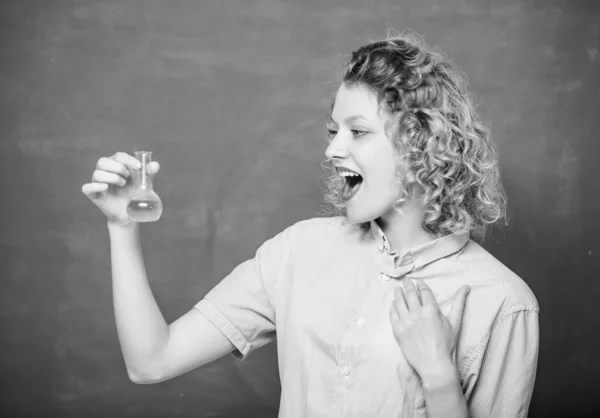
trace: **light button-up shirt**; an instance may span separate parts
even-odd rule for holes
[[[410,369],[394,336],[390,321],[390,309],[394,300],[394,291],[404,280],[423,279],[431,289],[443,313],[447,315],[460,287],[468,284],[471,288],[465,307],[462,325],[454,355],[463,390],[472,417],[524,417],[527,413],[535,379],[538,351],[538,304],[529,287],[516,275],[466,235],[451,234],[413,249],[400,260],[389,248],[386,237],[373,221],[367,231],[348,224],[341,217],[312,219],[298,222],[261,245],[253,258],[241,264],[215,286],[196,306],[236,347],[232,355],[243,360],[254,350],[277,339],[281,386],[279,417],[401,417],[404,407],[414,408],[414,416],[425,416],[425,406],[422,391],[412,398],[405,397]]]

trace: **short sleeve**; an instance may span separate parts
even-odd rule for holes
[[[497,417],[527,417],[536,375],[539,346],[539,335],[538,310],[530,310],[521,310],[508,314],[493,327],[487,340],[481,346],[467,370],[465,376],[461,376],[463,383],[463,391],[466,397],[471,416],[475,418],[480,417],[492,418]]]
[[[255,257],[240,264],[227,276],[223,279],[194,306],[229,339],[236,348],[231,354],[236,358],[242,360],[252,351],[275,340],[275,299],[277,278],[280,266],[287,254],[291,231],[290,227],[262,244],[256,252]]]

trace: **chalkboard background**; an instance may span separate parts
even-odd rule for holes
[[[163,167],[154,184],[165,205],[162,220],[142,229],[149,280],[168,323],[185,313],[237,264],[252,256],[259,244],[297,220],[313,217],[321,211],[320,162],[324,155],[323,125],[342,59],[365,41],[384,36],[388,29],[413,29],[454,59],[470,77],[474,94],[499,146],[504,180],[508,195],[513,226],[487,240],[486,247],[528,283],[541,303],[540,361],[530,417],[577,416],[600,411],[599,388],[600,275],[599,248],[600,174],[600,2],[592,0],[411,0],[396,1],[186,0],[5,0],[0,3],[0,217],[1,411],[11,416],[120,417],[176,416],[183,417],[275,417],[280,395],[275,343],[262,349],[243,362],[227,357],[170,381],[146,387],[129,382],[118,344],[112,309],[108,238],[104,219],[80,192],[99,157],[137,148],[149,148]]]

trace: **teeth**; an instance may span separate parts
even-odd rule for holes
[[[345,172],[341,172],[340,175],[346,177],[352,176],[350,177],[355,177],[359,176],[359,175],[355,173]]]

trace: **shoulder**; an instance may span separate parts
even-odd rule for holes
[[[515,351],[506,349],[508,343],[521,345],[525,339],[532,344],[528,347],[535,351],[537,344],[537,318],[539,314],[539,305],[534,293],[523,279],[476,242],[469,240],[461,252],[456,255],[452,265],[446,265],[446,268],[453,268],[462,279],[462,283],[470,285],[471,289],[468,295],[464,313],[464,320],[461,326],[461,334],[457,352],[460,368],[465,374],[468,369],[478,374],[484,357],[483,355],[493,335],[501,339],[494,342],[495,349],[505,349],[507,355]]]
[[[484,248],[475,242],[470,240],[465,247],[459,258],[472,269],[472,290],[476,290],[472,296],[479,295],[482,304],[490,303],[492,305],[498,304],[498,320],[519,311],[532,311],[539,312],[539,304],[533,292],[524,280]]]
[[[305,257],[312,255],[316,253],[321,254],[330,253],[333,248],[337,254],[354,248],[358,248],[367,235],[365,230],[358,225],[349,223],[345,217],[337,216],[335,217],[317,217],[301,220],[294,223],[278,234],[274,239],[276,245],[283,249],[287,254],[295,254],[294,259],[298,256]]]
[[[362,233],[359,226],[350,224],[345,217],[339,216],[333,217],[316,217],[302,220],[295,223],[288,227],[285,231],[296,238],[308,238],[312,240],[317,239],[330,239],[341,238],[351,236],[360,236]]]
[[[311,254],[315,252],[323,252],[323,248],[342,248],[344,243],[346,246],[351,245],[361,239],[364,234],[358,226],[348,223],[344,217],[318,217],[301,220],[294,223],[267,239],[263,243],[258,250],[260,254],[281,259],[286,258],[290,253],[299,254]]]
[[[329,217],[315,217],[298,221],[290,227],[301,229],[309,230],[320,231],[324,229],[331,229],[338,230],[345,227],[346,222],[344,217],[340,216],[333,216]]]

